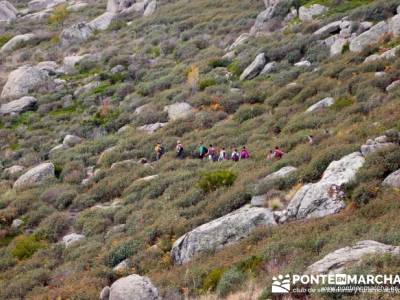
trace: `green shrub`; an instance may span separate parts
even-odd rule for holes
[[[237,62],[233,62],[227,66],[228,71],[234,75],[234,76],[238,77],[240,76],[242,71],[240,67]]]
[[[221,297],[225,297],[230,293],[240,289],[242,285],[246,278],[246,277],[243,273],[238,270],[234,269],[232,269],[225,272],[220,279],[216,289],[217,290],[217,294]]]
[[[0,48],[9,41],[12,37],[12,36],[8,34],[3,34],[5,35],[0,35]]]
[[[204,292],[213,291],[215,290],[222,276],[223,272],[223,270],[219,268],[218,268],[209,272],[204,278],[202,284],[202,289]]]
[[[37,236],[41,239],[46,239],[51,242],[57,242],[58,239],[61,235],[63,233],[67,230],[69,226],[69,222],[68,218],[65,214],[59,213],[55,213],[43,220],[39,226],[39,228],[36,233]]]
[[[265,106],[257,104],[259,105],[242,105],[234,115],[234,119],[241,123],[254,118],[263,114],[266,112]]]
[[[357,187],[355,189],[352,193],[352,199],[359,207],[368,204],[372,199],[376,197],[379,190],[379,182],[375,181],[367,183],[363,183]]]
[[[109,267],[113,267],[115,266],[127,258],[131,257],[137,253],[141,246],[139,242],[134,240],[130,240],[123,243],[111,249],[105,258],[105,262]]]
[[[233,184],[237,177],[238,176],[231,171],[226,170],[222,170],[220,171],[216,171],[208,173],[203,175],[198,184],[201,189],[205,192],[207,193],[215,190],[223,186],[230,186]]]
[[[353,103],[353,101],[349,99],[343,98],[336,100],[335,102],[330,108],[336,111],[338,111],[344,108],[352,105]]]
[[[205,78],[207,79],[202,79],[199,83],[199,89],[202,91],[204,91],[206,88],[217,84],[216,80],[212,78]]]
[[[36,251],[40,249],[45,247],[45,244],[42,242],[37,240],[37,238],[33,235],[21,235],[23,236],[18,236],[15,240],[15,245],[13,249],[11,249],[11,254],[15,257],[21,260],[30,258]]]

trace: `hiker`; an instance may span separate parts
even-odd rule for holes
[[[270,150],[267,156],[267,160],[270,161],[271,161],[275,158],[274,151],[272,150]]]
[[[250,157],[250,155],[248,151],[245,146],[243,146],[240,153],[240,160],[249,159]]]
[[[199,148],[198,147],[199,157],[200,159],[204,159],[204,158],[208,152],[208,149],[204,146],[203,142],[201,142]]]
[[[282,158],[285,153],[277,146],[276,145],[274,152],[274,157],[279,160],[280,159]]]
[[[227,159],[226,155],[226,151],[225,148],[222,148],[220,151],[218,159],[218,161],[223,161]]]
[[[311,145],[315,144],[314,143],[314,139],[313,135],[310,135],[306,138],[308,138],[308,143]]]
[[[210,144],[208,150],[207,155],[209,160],[211,161],[215,161],[216,153],[216,149],[212,146],[214,145]]]
[[[165,153],[165,149],[161,143],[160,141],[159,143],[157,143],[155,147],[156,159],[157,161],[160,160],[164,153]]]
[[[177,143],[176,148],[176,152],[177,158],[182,159],[183,159],[184,153],[184,149],[182,144],[181,141],[178,140]]]
[[[239,161],[240,157],[238,150],[235,148],[232,153],[231,155],[231,159],[236,162]]]

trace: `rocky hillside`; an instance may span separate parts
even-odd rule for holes
[[[278,274],[329,273],[397,273],[400,267],[400,120],[400,0],[89,0],[0,0],[0,299],[92,299],[111,300],[152,299],[270,299],[272,278]],[[215,161],[199,160],[197,150],[201,143],[227,149],[228,157],[234,148],[247,147],[250,159]],[[281,159],[267,159],[268,152],[278,146],[285,153]],[[303,299],[339,298],[344,295],[295,295]],[[161,142],[167,152],[157,161],[154,146]],[[393,299],[393,294],[370,294],[368,299]],[[178,139],[184,146],[183,154],[178,159],[175,149]],[[365,299],[363,294],[351,294],[348,298]]]

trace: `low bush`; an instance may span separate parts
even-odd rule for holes
[[[234,115],[234,119],[241,123],[254,118],[263,114],[266,112],[265,106],[257,104],[259,105],[242,105]]]
[[[242,285],[246,278],[246,277],[243,273],[238,270],[234,269],[233,269],[226,271],[221,277],[216,288],[217,294],[221,297],[225,297],[230,293],[241,289],[241,285]]]
[[[216,171],[208,173],[203,175],[198,184],[201,189],[205,192],[207,193],[215,190],[223,186],[230,186],[233,184],[237,177],[237,175],[231,171],[226,170],[222,170],[220,171]]]
[[[218,268],[209,272],[204,278],[202,284],[202,290],[205,292],[214,291],[216,288],[222,276],[223,272],[223,270],[219,268]]]
[[[13,249],[11,249],[11,254],[15,257],[21,260],[30,258],[36,251],[40,249],[45,247],[45,244],[37,239],[34,235],[20,235],[22,236],[18,236],[15,240],[15,244]]]

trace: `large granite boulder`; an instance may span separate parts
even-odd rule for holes
[[[87,54],[84,54],[86,55],[76,55],[68,56],[64,57],[63,62],[63,67],[64,71],[68,74],[72,74],[76,72],[77,70],[76,66],[78,65],[80,61],[89,56],[91,55]]]
[[[0,1],[0,22],[6,22],[8,23],[17,19],[18,10],[9,2],[7,1]]]
[[[50,79],[47,72],[36,67],[28,65],[20,67],[9,74],[8,79],[6,83],[3,88],[1,95],[2,98],[16,98],[28,95],[30,91],[41,89],[49,90],[51,83]]]
[[[5,54],[9,53],[13,51],[22,44],[27,43],[35,38],[35,35],[33,34],[22,34],[13,37],[6,43],[1,47],[0,52],[1,54]]]
[[[269,3],[265,3],[266,5],[266,9],[260,13],[258,15],[256,19],[254,24],[250,30],[250,35],[254,35],[258,32],[263,29],[264,25],[275,17],[277,11],[279,10],[280,6],[281,0],[265,0]]]
[[[157,7],[157,2],[156,0],[152,0],[152,1],[148,3],[144,11],[143,16],[148,16],[152,15],[155,11]]]
[[[389,30],[391,34],[393,34],[394,37],[396,37],[400,36],[400,14],[398,14],[388,20]]]
[[[65,235],[62,239],[62,243],[66,246],[64,247],[68,247],[77,242],[85,238],[85,236],[81,234],[73,233],[69,233],[71,234]]]
[[[400,255],[400,247],[383,244],[372,240],[358,241],[354,246],[345,247],[330,253],[320,260],[309,266],[306,271],[309,274],[340,274],[346,268],[356,264],[360,262],[363,257],[370,255],[374,256],[387,254],[396,255]]]
[[[369,45],[378,43],[380,39],[385,33],[389,32],[389,27],[387,22],[385,21],[381,21],[369,29],[369,30],[350,40],[350,44],[349,47],[350,51],[355,52],[361,52],[365,47]]]
[[[29,12],[34,12],[52,8],[58,5],[62,4],[66,2],[66,0],[33,0],[28,3],[28,8]]]
[[[390,147],[395,146],[396,144],[390,141],[390,139],[385,135],[372,139],[367,140],[366,144],[362,145],[360,150],[363,155],[366,156],[377,151]]]
[[[324,13],[328,11],[328,8],[325,6],[318,4],[314,4],[310,6],[301,6],[299,9],[299,19],[302,21],[312,21],[314,18],[315,17]]]
[[[75,135],[71,135],[69,134],[65,136],[63,140],[63,145],[70,147],[74,147],[76,145],[80,144],[82,142],[82,138],[79,137]]]
[[[333,42],[330,46],[330,56],[332,57],[336,55],[340,54],[343,52],[344,48],[348,43],[348,39],[346,38],[338,37],[336,38],[335,38]]]
[[[297,168],[292,166],[287,166],[280,169],[279,170],[268,175],[259,181],[263,183],[263,184],[275,181],[275,180],[287,177],[288,176],[297,170]]]
[[[237,47],[243,44],[250,38],[250,34],[248,33],[243,33],[235,40],[233,44],[229,46],[227,50],[230,51],[232,51]]]
[[[397,170],[386,177],[382,183],[383,186],[387,186],[395,188],[400,188],[400,170]]]
[[[180,237],[174,244],[171,251],[171,255],[175,264],[184,264],[191,260],[196,254],[204,252],[208,250],[213,250],[222,248],[227,245],[237,241],[245,237],[257,226],[272,226],[276,225],[274,217],[270,209],[258,207],[252,207],[247,205],[222,217],[200,226]]]
[[[397,46],[393,48],[389,50],[388,50],[381,54],[373,54],[367,57],[364,61],[366,63],[376,61],[383,59],[391,59],[396,58],[397,53],[400,49],[400,46]]]
[[[60,35],[60,41],[61,45],[65,47],[69,46],[73,44],[80,43],[87,40],[92,36],[94,32],[92,27],[85,23],[81,22],[63,30]]]
[[[181,103],[177,103],[170,105],[166,106],[164,109],[168,114],[170,120],[174,120],[183,119],[187,118],[193,115],[193,109],[191,105],[185,102],[179,102]]]
[[[156,122],[158,123],[144,125],[139,127],[138,128],[138,129],[146,132],[150,134],[151,134],[167,125],[169,123],[164,123]]]
[[[37,104],[37,102],[36,98],[28,96],[26,96],[16,100],[7,103],[0,106],[0,115],[14,114],[18,114],[24,112],[32,110],[34,110]]]
[[[261,71],[259,75],[266,75],[271,73],[275,71],[276,70],[278,65],[277,62],[273,61],[268,63],[267,63]]]
[[[53,164],[51,163],[43,163],[29,170],[17,179],[13,186],[16,189],[21,189],[35,186],[44,182],[47,180],[55,177],[55,169]]]
[[[322,39],[327,37],[333,33],[339,31],[341,27],[342,22],[340,19],[339,21],[335,21],[328,24],[322,27],[313,33],[315,35]]]
[[[305,219],[321,217],[336,213],[345,207],[345,205],[342,199],[344,197],[344,193],[341,189],[342,185],[350,182],[355,179],[357,171],[362,167],[365,162],[364,158],[360,152],[355,152],[341,158],[340,160],[331,162],[330,164],[323,174],[322,178],[317,182],[304,185],[294,196],[291,200],[287,208],[289,219]]]
[[[248,80],[253,78],[257,76],[263,69],[266,64],[266,58],[265,53],[261,53],[256,56],[256,57],[252,63],[244,70],[240,77],[240,80]]]
[[[91,21],[87,24],[93,30],[105,30],[109,27],[110,23],[114,20],[116,16],[114,13],[110,12],[105,12]]]
[[[306,111],[307,112],[312,112],[320,110],[324,108],[325,108],[329,107],[333,105],[335,101],[334,100],[332,97],[328,97],[321,100],[309,107]]]
[[[136,274],[133,274],[126,277],[121,278],[114,282],[111,286],[108,300],[161,300],[159,293],[157,289],[147,277],[140,276]]]

